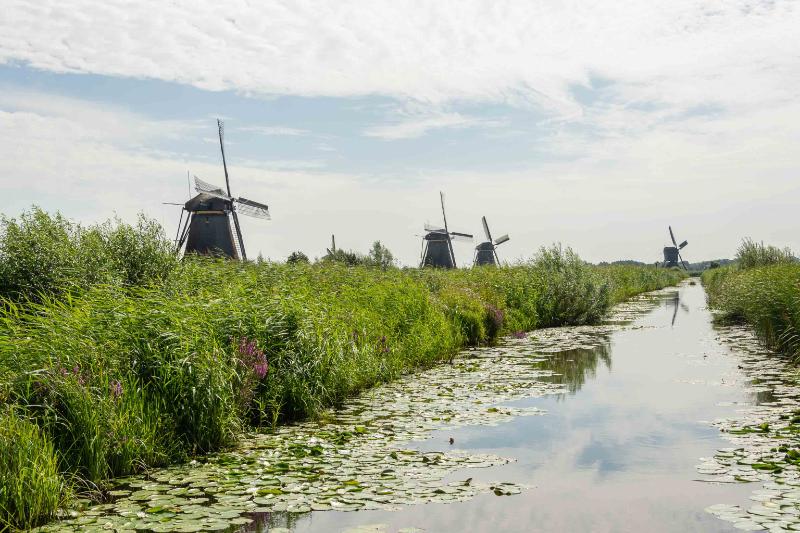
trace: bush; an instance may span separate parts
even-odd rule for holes
[[[40,294],[48,294],[63,290],[74,284],[80,265],[77,246],[78,234],[76,226],[58,214],[52,217],[35,206],[31,212],[23,213],[19,222],[13,219],[2,218],[0,224],[0,296],[16,298],[34,298]]]
[[[163,280],[177,263],[172,243],[167,240],[159,224],[139,214],[136,226],[128,225],[118,219],[85,228],[66,219],[59,214],[51,215],[34,206],[30,211],[22,214],[19,220],[3,217],[0,221],[0,296],[16,300],[39,300],[45,295],[56,295],[84,290],[96,284],[112,284],[132,286]]]
[[[293,264],[294,263],[309,263],[309,259],[307,255],[301,251],[295,251],[290,254],[287,259],[287,263]]]

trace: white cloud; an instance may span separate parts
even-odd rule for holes
[[[304,136],[311,133],[307,130],[282,126],[249,126],[240,128],[240,130],[266,136]]]
[[[343,96],[381,94],[435,103],[462,100],[503,100],[521,104],[534,103],[559,114],[574,114],[581,109],[569,89],[600,77],[618,85],[628,101],[655,101],[684,106],[713,102],[732,106],[791,99],[797,96],[800,12],[795,1],[721,0],[713,3],[681,0],[595,2],[584,0],[556,3],[544,1],[452,0],[421,2],[412,0],[358,1],[289,0],[270,2],[213,2],[144,0],[133,3],[117,0],[99,3],[89,0],[5,0],[0,25],[0,62],[20,61],[45,70],[152,78],[186,83],[210,90],[232,89],[256,93]]]
[[[479,126],[494,126],[497,122],[466,116],[453,112],[431,112],[406,117],[392,123],[370,127],[363,132],[365,136],[391,140],[415,138],[423,135],[432,130],[446,128],[463,128]]]

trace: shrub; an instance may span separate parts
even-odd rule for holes
[[[134,227],[117,219],[85,228],[64,218],[59,214],[51,215],[34,206],[30,211],[22,214],[19,220],[2,217],[0,221],[0,296],[17,300],[39,300],[45,295],[56,295],[83,290],[97,284],[116,284],[126,286],[134,286],[163,280],[177,263],[172,243],[166,239],[163,231],[157,222],[140,215]]]
[[[309,259],[307,255],[301,251],[294,251],[289,255],[286,262],[292,264],[297,263],[309,263]]]

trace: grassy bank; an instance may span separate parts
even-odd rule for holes
[[[550,326],[596,322],[611,305],[633,295],[677,282],[680,273],[653,268],[587,265],[571,252],[555,248],[541,251],[532,262],[512,267],[448,271],[346,266],[333,262],[310,264],[241,263],[196,259],[177,263],[165,258],[160,268],[131,282],[107,265],[100,270],[107,273],[89,283],[79,268],[60,269],[64,279],[77,281],[28,292],[15,276],[7,276],[16,291],[8,293],[0,313],[0,432],[0,524],[24,527],[48,518],[71,492],[102,491],[103,480],[179,461],[231,445],[245,426],[267,426],[311,416],[359,391],[402,374],[447,360],[463,347],[493,342],[500,335]],[[142,255],[162,253],[147,244]],[[78,245],[69,257],[80,257],[84,253]]]
[[[784,250],[747,240],[740,247],[735,264],[721,268],[708,270],[703,275],[702,280],[707,292],[710,305],[722,312],[724,319],[744,322],[751,325],[765,344],[770,348],[800,360],[800,267],[789,250]]]

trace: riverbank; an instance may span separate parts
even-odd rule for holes
[[[745,322],[752,327],[762,342],[770,349],[790,356],[796,360],[800,357],[800,263],[781,263],[745,268],[735,265],[706,271],[701,278],[708,295],[709,306],[720,311],[723,319],[736,322]]]
[[[6,302],[0,318],[0,398],[3,403],[0,462],[2,523],[24,528],[47,519],[75,492],[103,493],[103,480],[173,463],[230,446],[245,427],[277,424],[311,416],[361,390],[451,358],[461,347],[492,343],[498,336],[549,326],[597,322],[612,305],[635,294],[676,283],[681,274],[654,268],[588,266],[570,251],[543,250],[532,263],[508,268],[441,271],[347,267],[334,264],[300,265],[189,261],[175,267],[162,283],[139,287],[98,285],[74,295],[40,298],[41,302]]]

